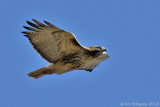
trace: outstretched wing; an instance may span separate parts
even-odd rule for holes
[[[34,19],[32,20],[36,23],[35,24],[28,21],[27,22],[29,25],[33,27],[34,28],[23,26],[27,29],[32,31],[30,32],[21,32],[27,35],[24,36],[28,37],[29,40],[33,46],[36,51],[44,58],[48,61],[52,63],[56,62],[57,60],[66,55],[74,53],[80,51],[84,49],[84,47],[80,45],[78,41],[76,39],[74,35],[55,26],[46,21],[43,22],[46,24],[43,24]]]

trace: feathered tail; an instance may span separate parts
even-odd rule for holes
[[[28,74],[27,75],[34,78],[35,79],[39,78],[47,74],[51,74],[54,73],[53,69],[49,66],[45,66],[47,67],[44,67],[35,71],[32,72]]]

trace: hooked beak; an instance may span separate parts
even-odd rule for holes
[[[107,49],[103,47],[102,48],[103,51],[107,51]]]

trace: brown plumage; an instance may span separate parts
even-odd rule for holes
[[[85,70],[90,71],[101,62],[109,57],[107,53],[103,51],[107,51],[106,50],[105,48],[97,46],[91,47],[84,47],[80,44],[72,33],[63,30],[57,27],[46,21],[43,22],[46,24],[41,23],[34,19],[33,18],[34,23],[27,21],[28,24],[34,28],[24,26],[25,29],[32,30],[28,32],[21,32],[25,34],[25,35],[29,40],[33,46],[34,49],[45,59],[49,62],[52,63],[48,66],[47,66],[35,71],[28,74],[29,76],[34,78],[38,78],[47,74],[54,74],[52,73],[61,74],[70,71],[78,69],[79,70]]]

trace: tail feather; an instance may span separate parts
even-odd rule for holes
[[[47,67],[44,67],[35,71],[31,72],[32,73],[26,74],[30,77],[33,77],[35,79],[39,78],[47,74],[52,74],[53,72],[54,74],[53,69],[52,70],[50,66],[45,66]]]

